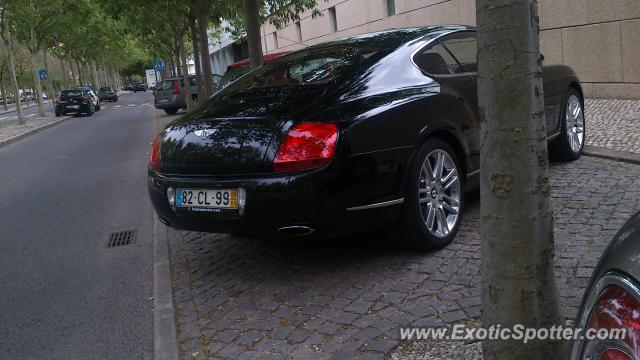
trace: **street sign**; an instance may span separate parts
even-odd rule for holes
[[[47,73],[45,69],[39,69],[38,71],[39,79],[42,80],[47,80],[48,78]]]
[[[152,66],[155,71],[159,71],[160,72],[164,71],[165,65],[163,60],[161,59],[156,59],[155,61],[154,59]]]

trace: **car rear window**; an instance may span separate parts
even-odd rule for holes
[[[287,55],[264,65],[251,72],[231,85],[232,89],[248,89],[282,87],[321,86],[331,83],[337,83],[351,79],[353,74],[369,67],[382,56],[387,54],[389,50],[383,50],[379,47],[355,46],[349,43],[325,47],[315,48],[301,51]]]
[[[106,92],[111,91],[113,90],[109,87],[102,87],[98,90],[101,92]]]
[[[218,85],[219,88],[221,89],[227,86],[234,81],[243,75],[249,72],[252,69],[249,67],[241,67],[239,68],[232,68],[228,69],[222,77]]]
[[[172,89],[174,85],[176,80],[172,79],[173,80],[166,80],[162,81],[158,87],[159,90],[170,90]]]
[[[63,90],[65,91],[61,91],[61,93],[60,97],[64,99],[65,98],[74,97],[83,96],[84,92],[80,90]]]

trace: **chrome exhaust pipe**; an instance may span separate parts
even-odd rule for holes
[[[307,226],[298,225],[295,225],[291,226],[285,226],[278,229],[279,234],[289,236],[300,236],[300,237],[309,235],[315,231],[314,229]]]

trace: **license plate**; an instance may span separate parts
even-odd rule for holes
[[[79,107],[79,105],[70,105],[66,107],[73,109],[78,109]]]
[[[221,189],[217,190],[207,189],[176,189],[176,206],[182,208],[193,208],[216,209],[238,209],[238,189]]]
[[[159,98],[158,103],[164,103],[168,102],[168,99],[160,99]]]

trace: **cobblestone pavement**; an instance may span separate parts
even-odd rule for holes
[[[586,126],[586,144],[601,147],[612,148],[610,149],[640,153],[640,100],[586,99],[585,104]]]
[[[478,214],[478,201],[476,195],[471,197],[458,235],[451,245],[440,251],[420,254],[396,249],[383,239],[372,235],[355,238],[325,241],[245,239],[226,235],[188,232],[172,232],[169,241],[180,350],[183,359],[380,359],[396,346],[400,326],[438,326],[478,317],[480,312]],[[570,318],[574,315],[591,272],[611,237],[629,216],[640,209],[640,166],[583,156],[579,161],[552,165],[553,202],[555,214],[556,265],[563,315]]]

